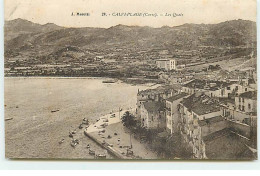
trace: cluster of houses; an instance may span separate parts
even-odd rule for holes
[[[176,134],[180,134],[184,142],[190,147],[193,152],[193,158],[200,159],[233,159],[240,158],[249,159],[256,156],[256,138],[257,134],[256,130],[257,122],[257,92],[252,84],[256,83],[243,80],[226,81],[204,80],[194,79],[182,84],[178,88],[171,86],[163,86],[153,89],[138,91],[137,98],[137,105],[136,114],[143,127],[152,130],[158,130],[167,131],[169,135]]]

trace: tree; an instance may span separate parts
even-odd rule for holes
[[[128,111],[126,111],[123,116],[122,119],[123,125],[127,127],[128,128],[134,127],[136,124],[136,120],[134,120],[135,117]]]

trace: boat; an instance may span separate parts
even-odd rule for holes
[[[13,120],[13,118],[5,118],[5,121]]]
[[[106,155],[104,154],[98,154],[94,157],[97,159],[105,159],[106,157]]]
[[[101,82],[103,83],[116,83],[117,81],[118,80],[111,79],[109,80],[105,80]]]
[[[89,120],[84,118],[82,122],[82,124],[89,125]]]
[[[70,144],[71,144],[72,147],[77,147],[75,146],[79,144],[79,140],[77,139],[73,139]]]
[[[51,113],[58,112],[60,110],[58,109],[56,110],[51,110]]]
[[[59,144],[62,144],[63,143],[65,139],[61,139],[63,140],[59,141]]]
[[[76,147],[77,143],[76,143],[72,141],[71,143],[70,143],[72,147]]]
[[[91,155],[95,155],[95,151],[90,149],[89,150],[89,154]]]

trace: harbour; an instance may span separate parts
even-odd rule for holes
[[[5,119],[13,119],[5,121],[6,131],[6,136],[9,140],[6,143],[6,157],[11,156],[14,158],[22,158],[29,155],[33,158],[49,158],[62,159],[66,158],[75,159],[92,159],[95,157],[90,155],[87,148],[88,145],[95,149],[97,153],[101,154],[105,153],[105,149],[101,147],[84,135],[85,124],[80,130],[79,126],[84,118],[88,119],[90,123],[94,123],[97,119],[106,114],[110,114],[111,111],[118,111],[118,108],[127,109],[136,105],[136,94],[138,90],[145,89],[150,86],[134,86],[118,82],[113,84],[106,84],[102,83],[103,79],[77,79],[72,79],[34,78],[5,78]],[[71,140],[68,133],[72,131],[76,131],[75,138],[79,140],[79,144],[75,147],[70,146]],[[114,158],[112,155],[108,154],[107,159]]]

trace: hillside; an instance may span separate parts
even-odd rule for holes
[[[125,48],[135,51],[142,50],[142,49],[149,50],[155,48],[168,49],[171,53],[177,49],[189,50],[196,49],[201,46],[222,47],[226,47],[249,46],[255,48],[256,46],[256,23],[251,21],[239,20],[228,21],[217,24],[185,24],[180,26],[170,27],[166,26],[159,28],[132,26],[119,25],[108,28],[66,28],[58,26],[54,24],[48,24],[42,25],[33,23],[29,21],[20,19],[5,22],[5,56],[8,57],[25,53],[28,55],[38,53],[41,55],[48,55],[61,49],[67,46],[72,46],[79,47],[84,50],[87,49],[95,49],[104,50],[118,47]]]

